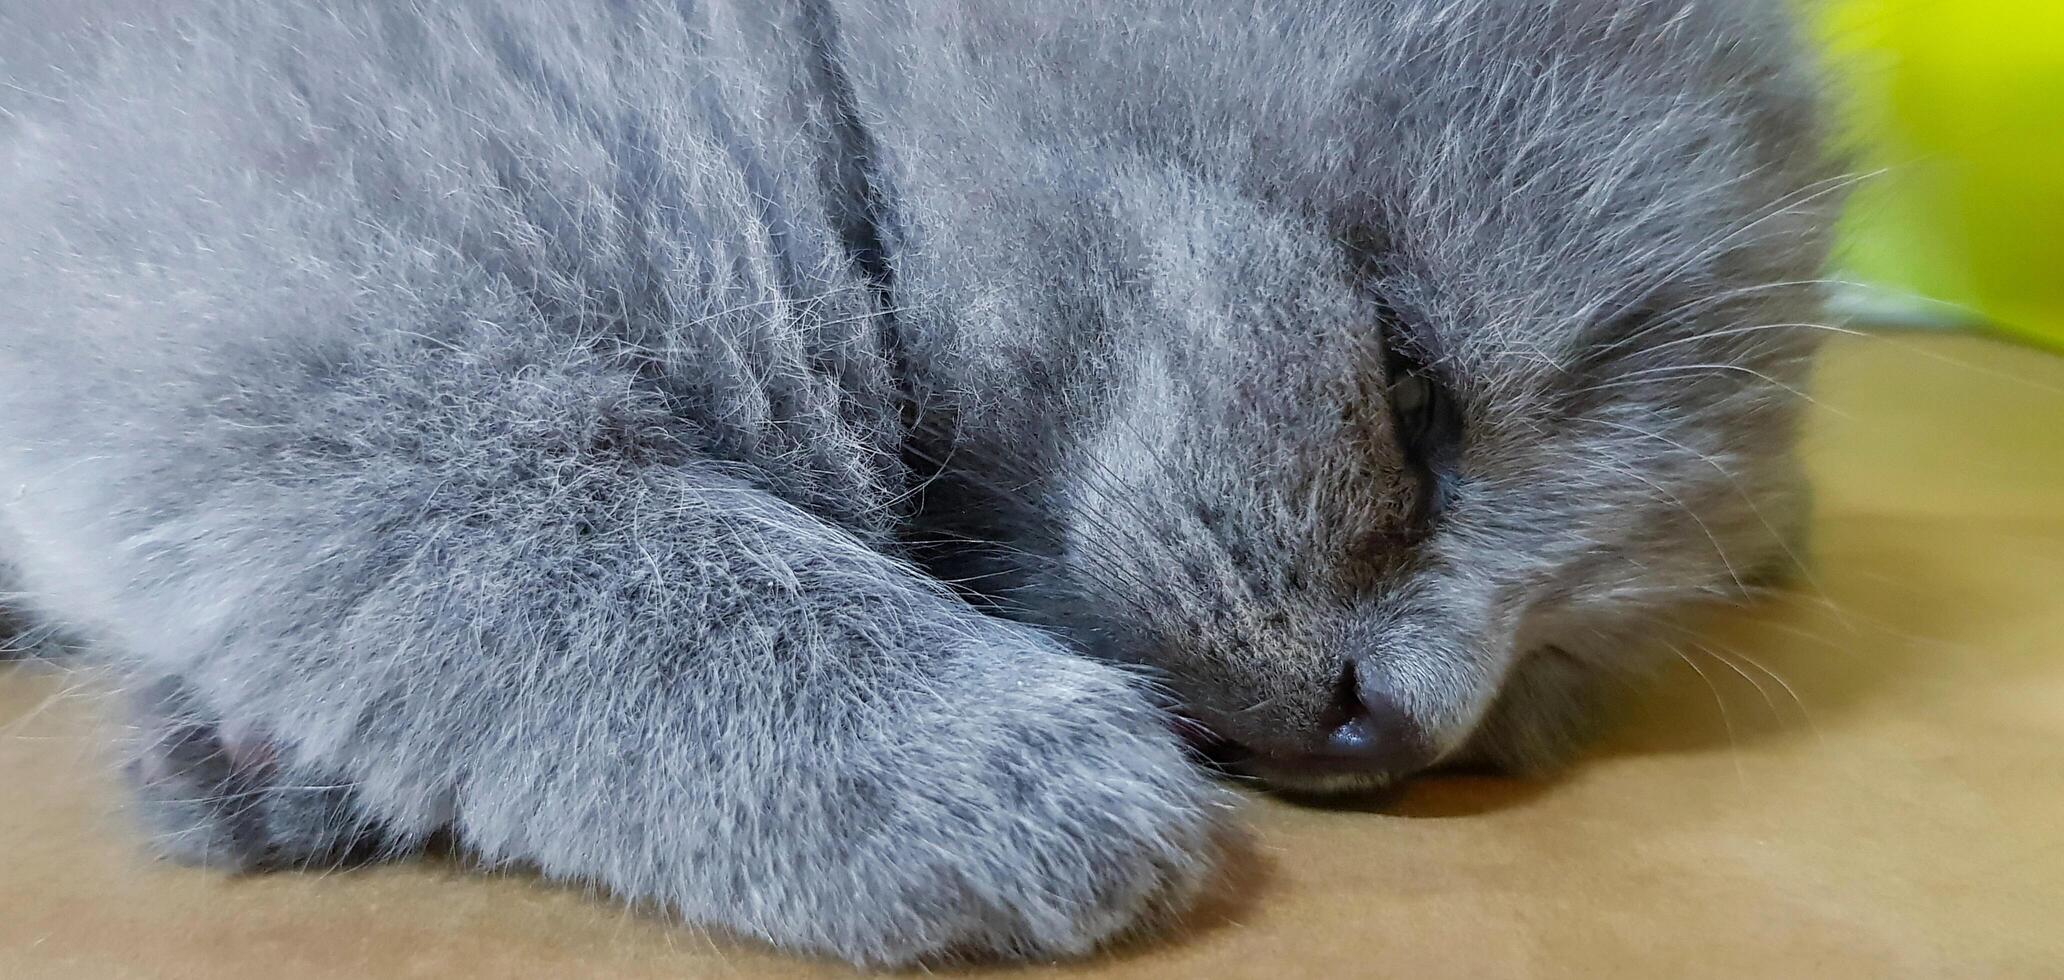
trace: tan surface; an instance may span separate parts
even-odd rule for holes
[[[1593,976],[2064,976],[2064,596],[2064,361],[1971,340],[1844,342],[1825,365],[1814,456],[1822,487],[1817,590],[1670,635],[1712,684],[1686,666],[1646,702],[1635,726],[1565,778],[1537,786],[1481,779],[1428,781],[1389,814],[1318,813],[1259,800],[1249,808],[1259,852],[1241,887],[1206,912],[1193,934],[1112,959],[1050,972],[1134,977]],[[427,862],[344,873],[232,879],[155,864],[142,856],[94,735],[103,696],[42,671],[0,669],[0,977],[802,977],[841,973],[647,918],[570,889]]]

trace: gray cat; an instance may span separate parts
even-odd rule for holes
[[[234,869],[402,855],[445,831],[489,864],[520,863],[787,947],[883,965],[950,955],[1071,955],[1179,915],[1208,875],[1232,812],[1201,760],[1296,793],[1362,792],[1437,765],[1548,766],[1602,713],[1598,684],[1632,668],[1647,623],[1686,602],[1737,595],[1786,563],[1800,512],[1791,450],[1813,336],[1815,276],[1842,183],[1820,151],[1814,85],[1774,4],[1744,0],[352,0],[320,5],[214,0],[127,10],[30,0],[11,17],[0,232],[0,547],[22,614],[78,637],[121,674],[138,707],[133,775],[164,850]]]

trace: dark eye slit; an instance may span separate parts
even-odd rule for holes
[[[1418,499],[1414,508],[1416,523],[1427,524],[1438,518],[1446,503],[1445,487],[1451,476],[1462,435],[1463,419],[1450,387],[1436,366],[1438,358],[1429,332],[1412,329],[1407,319],[1386,303],[1382,309],[1384,336],[1384,367],[1394,429],[1409,462],[1420,474]]]

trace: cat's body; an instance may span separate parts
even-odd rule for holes
[[[1649,616],[1783,561],[1805,316],[1829,206],[1808,91],[1780,25],[1762,5],[1608,0],[1024,3],[1020,0],[345,3],[319,14],[259,0],[201,0],[137,26],[52,36],[58,73],[12,67],[0,234],[0,551],[27,611],[82,638],[130,680],[144,734],[133,770],[168,850],[232,867],[403,851],[444,828],[490,862],[524,862],[779,943],[879,963],[950,952],[1073,953],[1181,907],[1209,866],[1225,799],[1187,758],[1162,707],[1241,750],[1236,764],[1296,789],[1372,785],[1439,761],[1545,762],[1588,718],[1584,688]]]

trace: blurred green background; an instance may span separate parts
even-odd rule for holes
[[[1835,275],[1864,285],[1844,292],[1838,303],[1865,325],[1988,329],[2064,352],[2064,0],[1806,0],[1813,4],[1835,74],[1844,89],[1846,119],[1856,168],[1874,175],[1860,187],[1846,221]]]

